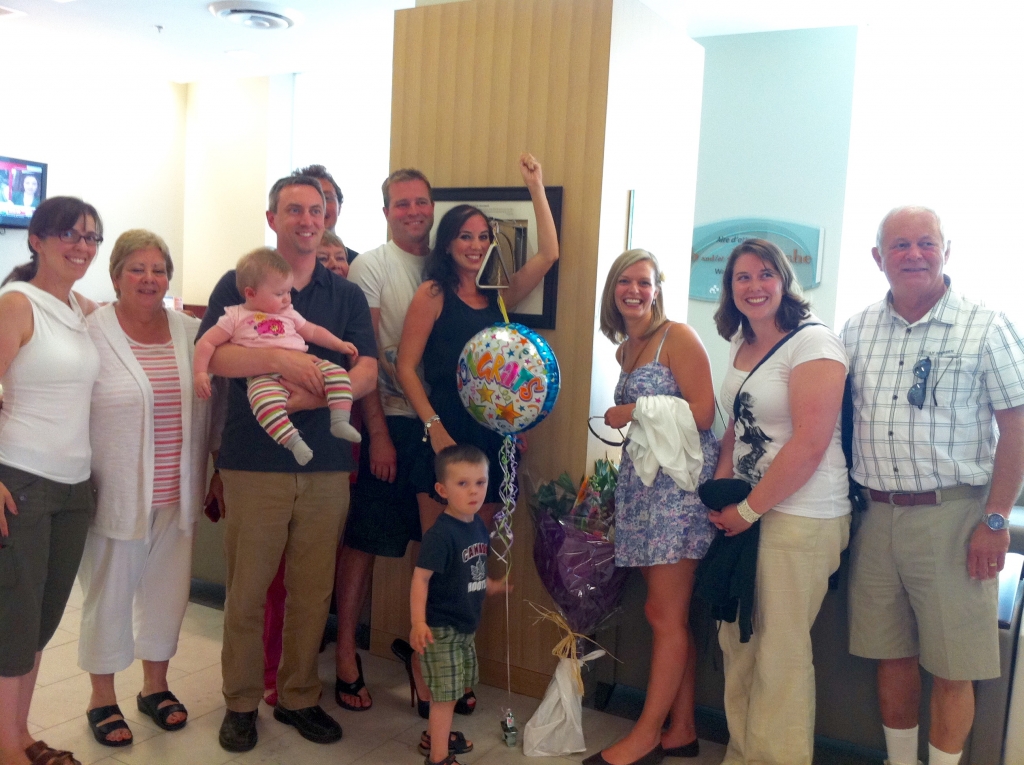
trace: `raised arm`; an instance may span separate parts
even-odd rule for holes
[[[426,282],[418,288],[406,314],[396,365],[398,378],[406,397],[424,424],[436,415],[416,371],[421,361],[428,338],[443,306],[444,296],[434,282]],[[430,431],[431,446],[437,452],[454,442],[439,421],[433,421]]]
[[[526,264],[510,277],[510,286],[505,292],[504,300],[510,309],[523,300],[541,281],[560,256],[557,234],[553,218],[544,189],[541,164],[530,154],[525,153],[520,156],[519,166],[525,183],[531,195],[537,224],[538,244],[538,252],[526,262]]]

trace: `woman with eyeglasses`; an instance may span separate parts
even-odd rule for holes
[[[628,736],[584,761],[585,765],[653,765],[665,757],[698,757],[699,751],[694,716],[696,653],[689,624],[690,601],[697,565],[709,548],[715,532],[696,492],[683,490],[662,464],[647,485],[627,446],[623,449],[616,492],[615,566],[639,568],[648,587],[644,612],[653,634],[649,681],[643,711]],[[615,357],[622,369],[615,391],[615,404],[604,415],[606,425],[620,429],[636,418],[636,408],[661,397],[684,400],[690,409],[693,433],[703,457],[700,480],[707,481],[715,469],[719,446],[711,429],[714,421],[714,393],[709,356],[692,327],[667,320],[662,286],[663,276],[653,253],[636,248],[623,253],[613,262],[604,285],[600,315],[600,331],[617,346]],[[663,417],[678,421],[678,409],[667,410]]]
[[[29,735],[28,715],[42,652],[61,620],[77,572],[95,502],[90,482],[91,456],[89,429],[91,391],[99,372],[99,358],[88,331],[85,317],[96,305],[72,291],[73,284],[84,276],[102,241],[102,223],[94,207],[74,197],[53,197],[40,205],[29,223],[28,237],[31,261],[13,270],[0,289],[0,381],[4,390],[4,403],[0,413],[0,596],[0,765],[76,764],[71,753],[54,750]]]
[[[115,674],[142,660],[142,686],[134,705],[164,731],[177,731],[186,725],[188,712],[168,688],[168,663],[175,654],[189,595],[194,529],[204,501],[209,448],[210,400],[200,400],[193,391],[192,358],[200,321],[162,305],[174,269],[168,246],[160,236],[140,228],[121,233],[111,250],[109,269],[117,300],[90,314],[87,324],[100,358],[100,376],[93,388],[90,433],[97,509],[90,527],[79,572],[84,597],[79,645],[79,666],[90,674],[92,690],[86,717],[94,738],[103,746],[118,747],[132,744],[132,733],[116,701]]]
[[[724,656],[726,713],[730,739],[724,763],[807,765],[812,763],[815,708],[815,686],[810,630],[849,537],[850,515],[849,486],[839,422],[848,358],[840,339],[811,315],[809,302],[803,300],[790,262],[778,247],[764,240],[748,239],[733,250],[724,269],[721,298],[715,318],[719,334],[731,342],[729,364],[720,390],[720,404],[730,415],[715,478],[740,478],[753,486],[747,499],[709,514],[713,524],[732,537],[760,522],[754,590],[753,633],[748,642],[741,642],[739,622],[721,624],[719,640]]]

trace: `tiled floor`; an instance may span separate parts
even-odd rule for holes
[[[336,744],[320,745],[303,740],[294,729],[274,720],[270,708],[261,705],[258,723],[259,745],[241,756],[221,750],[216,738],[224,712],[220,668],[222,611],[190,603],[175,658],[170,663],[169,686],[191,713],[185,729],[169,734],[156,727],[150,719],[137,711],[134,699],[141,686],[141,665],[139,661],[116,677],[119,701],[133,731],[135,744],[117,750],[99,745],[90,734],[84,714],[91,690],[88,676],[76,666],[81,594],[76,587],[58,632],[45,651],[30,714],[30,731],[53,747],[72,750],[83,765],[219,765],[230,762],[251,765],[389,765],[393,763],[418,765],[424,761],[416,747],[425,724],[409,706],[407,676],[398,662],[363,654],[364,671],[375,700],[373,710],[359,714],[339,709],[333,699],[333,653],[330,649],[320,656],[320,675],[324,683],[323,707],[343,725],[344,738]],[[500,735],[501,708],[511,705],[521,729],[540,701],[485,686],[477,687],[478,711],[470,717],[457,718],[458,725],[475,744],[475,750],[459,759],[468,765],[508,765],[525,762],[541,762],[556,765],[574,764],[625,734],[632,722],[584,708],[583,723],[588,752],[561,758],[527,759],[520,748],[507,748]],[[665,761],[703,765],[722,762],[724,746],[702,741],[699,759]]]

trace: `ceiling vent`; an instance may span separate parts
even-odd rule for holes
[[[297,11],[257,0],[223,0],[218,2],[211,3],[208,7],[211,13],[215,16],[247,28],[263,30],[286,29],[293,26],[302,20],[301,14]]]

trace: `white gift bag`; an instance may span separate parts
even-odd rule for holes
[[[557,756],[586,751],[582,728],[582,687],[579,679],[581,666],[586,662],[605,655],[605,650],[596,650],[578,659],[560,658],[554,674],[539,707],[525,726],[523,734],[523,753],[528,756]]]

